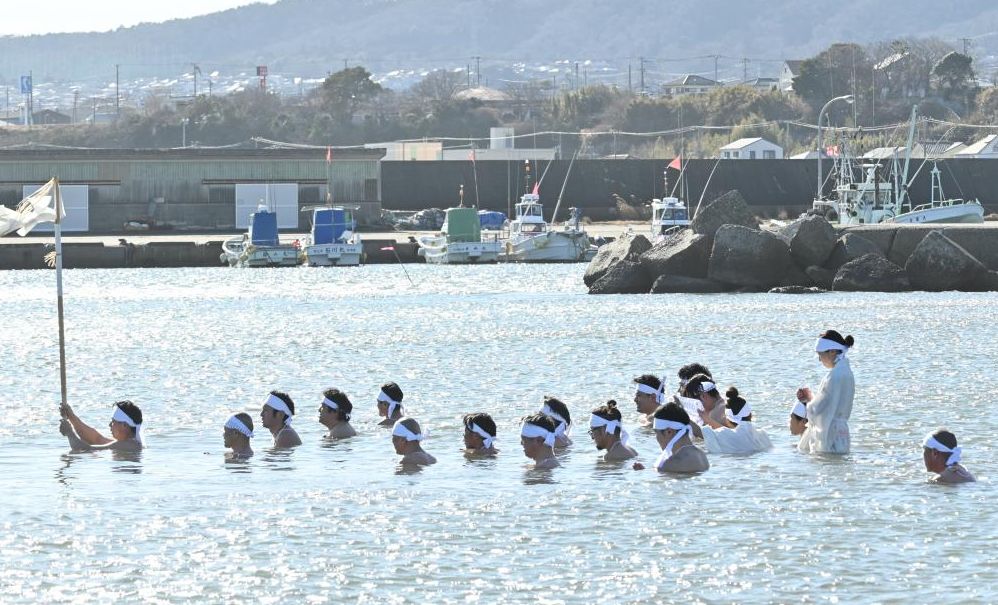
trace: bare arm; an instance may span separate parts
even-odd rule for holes
[[[103,444],[92,444],[87,442],[77,435],[70,421],[64,418],[60,424],[60,432],[67,437],[69,443],[72,451],[97,451],[104,450],[127,451],[133,451],[137,449],[136,444],[131,442],[125,442],[113,441]]]
[[[95,429],[88,425],[79,418],[68,404],[60,406],[60,413],[62,417],[68,420],[80,440],[89,445],[105,445],[114,443],[114,440],[104,436]]]

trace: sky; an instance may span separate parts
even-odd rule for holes
[[[34,0],[27,2],[20,0],[8,0],[4,3],[0,24],[0,35],[26,35],[59,32],[103,31],[135,25],[144,22],[158,22],[207,14],[253,3],[251,0]],[[261,0],[272,5],[277,0]]]

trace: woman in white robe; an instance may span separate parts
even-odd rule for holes
[[[822,453],[845,454],[850,451],[850,438],[848,422],[852,409],[855,389],[854,377],[846,353],[855,344],[852,336],[843,337],[835,330],[828,330],[819,337],[816,348],[820,363],[830,370],[821,383],[816,395],[807,387],[798,390],[797,399],[806,405],[807,425],[798,444],[798,450],[804,453]]]
[[[725,416],[723,425],[714,421],[707,413],[701,411],[701,417],[704,423],[702,428],[704,444],[709,453],[738,454],[750,454],[770,449],[772,445],[767,435],[752,422],[752,406],[740,397],[736,387],[729,387],[726,392]]]

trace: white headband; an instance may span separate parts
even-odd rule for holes
[[[609,420],[594,414],[592,414],[590,418],[590,429],[605,428],[607,434],[614,434],[619,427],[620,431],[620,442],[626,446],[629,439],[629,435],[627,431],[623,429],[622,425],[620,420]]]
[[[401,423],[406,418],[401,418],[393,425],[392,436],[405,438],[408,442],[415,441],[421,441],[424,437],[422,433],[414,433]]]
[[[246,424],[235,415],[233,415],[225,422],[224,428],[235,430],[249,438],[254,437],[253,431],[250,430]]]
[[[339,407],[336,403],[329,399],[324,397],[321,404],[333,410],[339,411]]]
[[[700,393],[716,390],[716,383],[709,381],[705,381],[700,383]]]
[[[490,434],[473,422],[465,427],[472,432],[479,435],[483,438],[483,445],[485,449],[491,448],[496,437]]]
[[[726,417],[732,422],[737,425],[744,421],[744,419],[752,414],[751,404],[745,403],[741,409],[737,414],[733,413],[730,408],[725,408]]]
[[[120,406],[116,405],[115,404],[112,416],[113,421],[121,422],[135,429],[135,439],[141,442],[141,424],[138,424],[122,410]]]
[[[798,416],[798,417],[807,420],[807,410],[806,406],[803,402],[797,401],[792,409],[791,414]]]
[[[848,349],[849,347],[845,345],[826,338],[818,338],[816,345],[816,352],[824,352],[833,350],[838,351],[844,354]]]
[[[691,431],[690,425],[675,421],[666,420],[655,418],[653,422],[653,426],[654,430],[659,430],[672,429],[677,431],[662,451],[659,457],[656,461],[656,467],[660,469],[667,459],[672,456],[672,449],[676,442]]]
[[[545,404],[539,412],[554,419],[559,423],[554,433],[556,437],[565,436],[571,434],[570,426],[566,419],[552,410],[549,405]]]
[[[554,445],[556,437],[556,433],[534,424],[528,423],[523,423],[521,430],[521,437],[528,438],[543,438],[545,445],[550,447]]]
[[[954,448],[950,448],[937,441],[931,433],[925,439],[923,443],[923,447],[950,454],[945,465],[950,466],[956,464],[960,461],[962,453],[962,448],[958,446]]]
[[[290,427],[292,422],[293,413],[283,399],[271,394],[265,402],[264,405],[270,407],[274,410],[284,413],[286,417],[284,423],[286,427]]]
[[[637,391],[640,393],[654,395],[657,403],[661,403],[663,399],[663,391],[664,381],[662,381],[659,388],[657,389],[654,388],[642,383],[637,383]]]
[[[388,405],[387,416],[390,419],[393,415],[396,407],[402,408],[401,402],[394,400],[381,389],[377,398],[377,401],[386,403]],[[401,413],[405,412],[403,407]]]

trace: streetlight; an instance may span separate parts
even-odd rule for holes
[[[829,106],[837,101],[845,101],[850,104],[854,103],[855,99],[853,95],[845,95],[833,98],[826,103],[819,112],[817,129],[817,142],[818,180],[817,199],[822,199],[823,184],[822,163],[823,137],[822,139],[822,123],[824,115]]]

